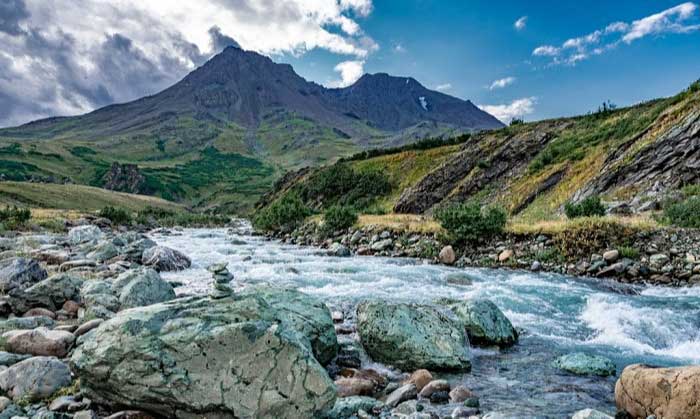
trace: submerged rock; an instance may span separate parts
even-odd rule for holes
[[[606,376],[615,375],[616,371],[616,367],[614,363],[607,358],[600,356],[590,355],[583,353],[573,353],[561,356],[552,363],[555,367],[574,374],[583,375],[591,375]]]
[[[510,321],[492,301],[485,299],[475,299],[463,301],[449,306],[466,330],[471,343],[478,344],[506,346],[514,344],[517,340],[518,336],[517,332]]]
[[[312,417],[332,408],[336,397],[333,383],[315,357],[311,348],[319,346],[319,335],[333,335],[332,321],[326,307],[328,331],[314,337],[303,334],[310,330],[318,330],[321,326],[312,324],[316,306],[304,307],[305,298],[295,291],[269,290],[267,299],[255,293],[216,300],[205,298],[188,298],[124,311],[81,338],[82,343],[72,355],[72,363],[81,380],[81,387],[91,399],[152,412],[169,417]]]
[[[357,328],[363,345],[368,353],[374,360],[392,365],[405,370],[414,370],[420,368],[436,370],[469,370],[471,366],[470,359],[469,342],[463,328],[456,322],[430,306],[373,301],[360,304],[357,309]]]
[[[586,409],[575,412],[571,419],[613,419],[613,417],[599,411],[591,409]]]
[[[143,251],[141,261],[143,265],[152,267],[158,271],[177,271],[186,269],[191,266],[191,260],[184,254],[176,250],[163,246],[155,246],[146,249]]]
[[[658,418],[675,419],[696,418],[700,417],[700,403],[698,403],[698,391],[700,391],[700,366],[689,366],[670,368],[659,368],[638,364],[626,366],[615,386],[615,399],[618,408],[625,411],[635,418],[646,418],[653,415]]]

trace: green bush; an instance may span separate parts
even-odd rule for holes
[[[335,205],[330,207],[324,212],[323,219],[323,230],[327,235],[337,231],[347,229],[353,226],[357,221],[358,217],[354,209],[348,206],[339,206]]]
[[[568,259],[573,259],[584,256],[588,257],[593,253],[599,253],[611,248],[618,248],[627,244],[634,233],[633,229],[618,222],[613,219],[603,218],[583,218],[572,222],[565,229],[554,236],[554,242],[560,253]]]
[[[108,206],[99,211],[99,216],[110,220],[113,224],[120,225],[125,225],[131,223],[132,217],[130,213],[126,210],[122,208],[118,208],[110,206]]]
[[[467,243],[474,243],[484,239],[490,238],[501,233],[506,225],[507,217],[506,213],[503,209],[495,207],[487,208],[482,208],[479,204],[473,203],[466,203],[452,205],[437,211],[436,217],[443,227],[448,233],[450,240],[458,244]]]
[[[320,203],[322,207],[329,207],[333,205],[352,206],[357,210],[362,210],[372,205],[377,197],[385,195],[391,191],[391,185],[385,174],[375,170],[355,170],[347,164],[339,163],[320,170],[301,185],[299,195],[304,202]]]
[[[577,204],[569,202],[565,206],[565,215],[570,219],[582,217],[605,216],[605,208],[598,196],[591,196]]]
[[[31,211],[27,208],[20,208],[16,206],[12,207],[8,206],[4,209],[0,209],[0,224],[2,224],[2,227],[6,229],[13,229],[22,226],[31,219]]]
[[[620,254],[623,258],[631,259],[635,260],[640,258],[640,252],[637,248],[630,246],[619,246],[618,250]]]
[[[222,226],[226,224],[230,221],[230,217],[222,215],[202,213],[194,213],[183,211],[175,211],[149,206],[138,212],[135,220],[138,224],[168,227],[209,227]]]
[[[264,231],[289,232],[301,224],[305,218],[311,214],[310,209],[306,206],[297,193],[293,192],[289,192],[279,199],[258,212],[253,219],[253,224],[256,229]]]
[[[682,201],[666,205],[664,209],[664,217],[667,222],[678,227],[691,228],[700,228],[700,196],[692,196]]]

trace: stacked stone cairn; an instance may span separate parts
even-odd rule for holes
[[[213,274],[214,283],[209,295],[213,299],[219,299],[229,297],[233,295],[233,290],[229,284],[233,277],[233,275],[228,271],[227,267],[228,263],[220,263],[218,264],[213,264],[206,269]]]

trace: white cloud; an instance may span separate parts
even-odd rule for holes
[[[523,16],[516,20],[514,24],[514,28],[519,31],[525,29],[527,22],[528,17],[527,16]]]
[[[493,81],[489,87],[490,90],[501,89],[499,88],[504,88],[512,84],[516,81],[515,77],[510,76],[504,78]]]
[[[452,87],[451,83],[445,83],[443,84],[437,85],[435,88],[435,90],[440,91],[447,91],[452,89]]]
[[[334,71],[340,73],[340,79],[329,83],[329,87],[346,87],[351,85],[359,79],[364,73],[364,61],[345,61],[338,64],[334,67]]]
[[[85,112],[114,101],[123,102],[153,93],[175,82],[234,39],[242,48],[268,55],[288,54],[301,55],[311,50],[321,49],[359,62],[378,49],[377,43],[363,31],[360,19],[369,15],[373,8],[372,0],[209,0],[192,1],[143,0],[121,0],[117,2],[89,0],[13,0],[3,10],[0,19],[0,126],[58,114],[67,115]],[[132,83],[134,74],[105,69],[114,59],[105,52],[105,44],[111,42],[116,51],[132,54],[143,61],[139,83]],[[23,93],[10,89],[12,85],[33,86]],[[125,56],[118,64],[126,65],[131,61]],[[9,57],[9,64],[4,63],[3,57]]]
[[[530,97],[526,98],[522,98],[514,100],[510,103],[497,105],[479,105],[479,108],[489,113],[501,121],[507,124],[514,118],[521,118],[534,112],[534,106],[537,101],[537,97]]]
[[[393,50],[398,53],[404,53],[407,51],[405,47],[400,43],[398,43],[394,46]]]
[[[698,6],[691,2],[686,2],[660,12],[629,23],[619,21],[611,23],[603,29],[596,30],[588,34],[566,40],[560,47],[549,45],[544,45],[534,49],[532,55],[536,56],[551,57],[551,64],[561,64],[572,65],[596,55],[615,49],[621,43],[629,44],[636,40],[652,35],[661,35],[671,33],[679,34],[700,31]]]

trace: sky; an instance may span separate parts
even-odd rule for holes
[[[290,63],[304,78],[332,88],[350,85],[364,73],[384,72],[398,76],[411,76],[429,88],[469,100],[507,123],[514,117],[533,120],[587,113],[607,100],[621,106],[677,93],[700,77],[700,3],[659,0],[572,1],[390,0],[200,0],[192,1],[149,0],[0,0],[0,127],[17,125],[48,116],[81,114],[114,102],[124,102],[157,92],[173,84],[231,43],[270,56],[277,62]]]

